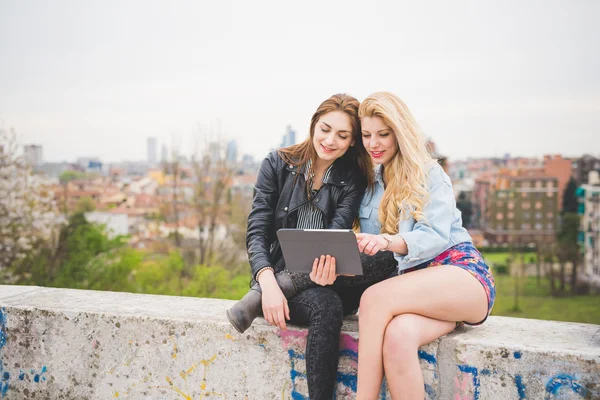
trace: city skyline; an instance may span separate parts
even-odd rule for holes
[[[403,98],[428,137],[435,141],[440,153],[452,159],[511,155],[534,157],[559,153],[572,158],[587,153],[598,155],[600,139],[600,55],[590,49],[600,48],[600,35],[594,19],[600,10],[600,2],[541,2],[486,4],[476,2],[438,3],[434,6],[403,2],[380,2],[367,8],[360,2],[337,4],[301,3],[284,7],[274,2],[263,9],[238,1],[207,6],[193,1],[168,5],[158,2],[62,2],[56,6],[38,1],[34,7],[13,0],[0,3],[0,53],[6,61],[0,65],[0,125],[15,128],[21,144],[42,144],[45,161],[68,161],[83,157],[98,157],[105,162],[146,159],[148,137],[157,137],[159,146],[176,142],[188,153],[198,144],[217,139],[238,141],[238,149],[259,159],[279,144],[288,124],[295,130],[298,143],[306,137],[310,119],[320,102],[336,92],[346,92],[362,100],[371,92],[388,89]]]

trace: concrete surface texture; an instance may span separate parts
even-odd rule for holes
[[[238,334],[227,322],[224,311],[234,302],[222,300],[31,287],[0,286],[0,399],[307,399],[305,356],[306,329],[292,326],[286,332],[272,327],[260,318],[245,334]],[[427,399],[600,399],[600,326],[594,325],[495,317],[491,317],[482,327],[464,327],[419,350],[419,356],[424,373]],[[347,320],[342,335],[336,399],[353,398],[356,390],[357,328],[356,320]],[[384,382],[380,399],[391,399]]]

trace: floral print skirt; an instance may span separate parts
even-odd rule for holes
[[[475,324],[464,323],[470,325],[479,325],[485,322],[491,311],[495,300],[496,292],[494,279],[491,271],[484,261],[482,255],[474,246],[471,242],[464,242],[453,246],[440,254],[430,261],[408,269],[401,272],[402,274],[429,267],[444,265],[451,265],[456,266],[465,270],[472,274],[482,285],[486,293],[488,302],[488,313],[485,319]]]

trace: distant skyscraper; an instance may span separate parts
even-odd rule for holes
[[[168,160],[168,153],[167,146],[163,143],[162,147],[161,148],[161,162],[167,162]]]
[[[281,147],[287,147],[296,144],[296,133],[289,124],[286,128],[286,133],[284,134],[282,142]]]
[[[24,145],[24,156],[27,163],[31,166],[38,166],[43,163],[42,146],[40,145]]]
[[[226,161],[230,163],[236,163],[237,161],[237,144],[235,140],[231,140],[227,145],[226,152]]]
[[[157,161],[158,152],[157,143],[157,139],[154,137],[151,137],[147,138],[147,161],[151,164],[155,164]]]

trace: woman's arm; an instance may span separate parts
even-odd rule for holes
[[[275,221],[275,211],[280,195],[277,181],[276,160],[273,158],[278,156],[272,152],[265,158],[261,164],[254,188],[254,193],[252,207],[248,217],[248,223],[246,239],[246,243],[249,261],[253,277],[263,268],[270,266],[270,245],[274,238],[272,238]]]
[[[395,235],[376,235],[360,234],[356,236],[359,243],[359,250],[367,254],[374,254],[378,251],[383,250],[393,251],[398,256],[404,256],[404,262],[431,259],[443,251],[449,242],[450,233],[455,205],[454,195],[450,181],[439,166],[430,172],[435,175],[430,177],[429,200],[425,206],[423,212],[425,219],[416,222],[410,232],[401,232]]]

